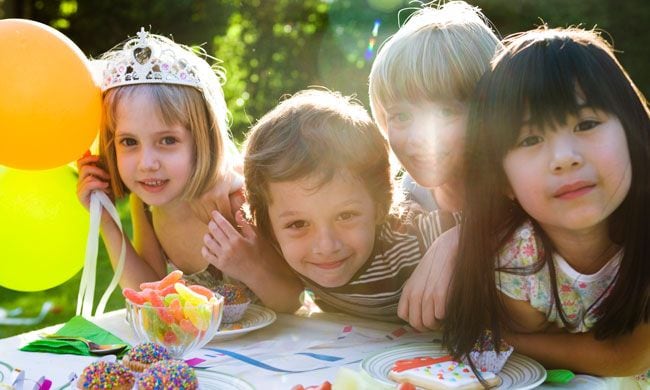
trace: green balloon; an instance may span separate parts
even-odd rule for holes
[[[0,167],[0,286],[19,291],[39,291],[60,285],[75,275],[83,266],[89,222],[89,215],[76,198],[76,174],[70,166],[64,166],[56,169],[37,171],[23,171]]]

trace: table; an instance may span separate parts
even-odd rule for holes
[[[368,353],[394,345],[416,341],[431,341],[435,334],[417,333],[409,328],[395,324],[379,322],[335,313],[316,313],[309,318],[279,313],[273,324],[232,340],[210,342],[202,350],[185,358],[199,357],[207,360],[200,367],[208,367],[244,379],[257,388],[272,389],[289,389],[296,384],[313,385],[326,380],[333,381],[340,366],[345,365],[358,370],[358,362]],[[53,390],[66,383],[71,372],[80,373],[84,367],[98,358],[85,356],[26,352],[18,351],[21,346],[37,338],[39,333],[53,333],[62,325],[58,325],[0,340],[0,360],[25,371],[27,376],[36,379],[42,375],[53,381]],[[138,340],[125,319],[125,310],[118,310],[91,320],[96,324],[134,345]],[[212,348],[233,351],[267,364],[275,370],[244,363],[207,349]],[[343,358],[336,361],[316,360],[300,353],[319,353],[329,356],[334,355]],[[398,336],[391,336],[393,340],[385,337],[394,331]],[[305,371],[300,374],[281,371]]]
[[[196,357],[206,359],[199,367],[222,372],[241,378],[260,389],[290,389],[294,384],[312,385],[319,384],[326,380],[333,382],[341,366],[360,371],[359,362],[368,355],[387,348],[411,342],[427,342],[440,336],[434,333],[419,333],[408,327],[364,319],[336,313],[317,313],[308,317],[280,314],[273,324],[232,340],[211,342],[188,358]],[[1,361],[25,371],[26,377],[34,379],[44,376],[53,382],[52,389],[57,389],[67,382],[71,372],[79,373],[97,357],[26,352],[18,351],[21,346],[37,338],[39,333],[56,331],[61,324],[43,329],[0,340],[0,369],[8,369]],[[125,319],[125,310],[118,310],[93,319],[93,322],[132,344],[137,344],[138,340]],[[231,357],[227,353],[235,353],[250,360],[245,361]],[[609,388],[618,388],[613,381]],[[581,386],[568,386],[575,389]]]

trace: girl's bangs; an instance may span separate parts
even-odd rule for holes
[[[544,40],[528,40],[513,47],[498,57],[487,87],[492,92],[485,98],[491,130],[502,133],[497,135],[502,141],[501,151],[503,155],[514,145],[524,122],[542,132],[565,124],[569,115],[576,115],[585,106],[620,115],[614,92],[617,88],[614,81],[608,81],[616,64],[596,46],[577,43],[559,35],[557,38]]]

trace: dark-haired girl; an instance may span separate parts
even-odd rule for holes
[[[466,209],[446,323],[444,341],[456,355],[466,354],[486,327],[511,342],[517,350],[538,360],[550,368],[566,368],[595,375],[627,376],[647,373],[650,361],[650,121],[646,101],[615,58],[611,47],[596,32],[579,29],[549,29],[545,27],[506,38],[504,47],[493,60],[492,68],[479,83],[469,117],[466,152]],[[645,376],[637,378],[647,386]]]

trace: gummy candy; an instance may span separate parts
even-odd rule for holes
[[[214,297],[214,292],[211,290],[203,286],[199,285],[191,285],[187,287],[196,293],[206,297],[208,299]]]
[[[184,331],[193,335],[193,336],[197,336],[199,334],[199,330],[188,320],[183,318],[180,322],[180,326]]]
[[[130,288],[124,288],[122,292],[124,297],[128,299],[130,301],[135,304],[140,305],[145,304],[146,300],[140,293]]]
[[[168,286],[161,290],[158,290],[159,294],[164,297],[170,294],[176,294],[176,290],[174,285],[170,285],[172,286]]]
[[[170,346],[182,346],[194,343],[197,337],[203,337],[209,326],[219,318],[224,299],[207,288],[197,285],[187,286],[181,271],[174,271],[158,282],[146,282],[141,284],[142,291],[127,288],[123,289],[123,295],[127,300],[135,305],[142,305],[135,308],[135,314],[142,318],[141,326],[146,332],[151,341]]]
[[[164,342],[171,345],[174,345],[178,343],[178,338],[174,332],[170,329],[165,332],[163,338]]]
[[[182,278],[183,274],[183,272],[179,270],[175,270],[166,276],[159,282],[158,287],[157,289],[161,290],[164,289],[169,286],[172,286]]]
[[[169,306],[173,300],[178,299],[180,299],[179,295],[175,293],[174,294],[170,294],[166,295],[163,299],[164,304],[167,306]]]
[[[179,299],[173,299],[169,305],[169,307],[175,320],[179,323],[185,318],[183,313],[181,304]]]
[[[180,296],[183,301],[192,305],[197,306],[208,302],[208,298],[204,296],[193,291],[186,286],[176,282],[175,286],[176,290]]]
[[[208,327],[210,321],[213,308],[213,305],[207,304],[196,306],[186,304],[183,309],[184,314],[187,319],[189,319],[192,324],[201,331],[206,331]]]

